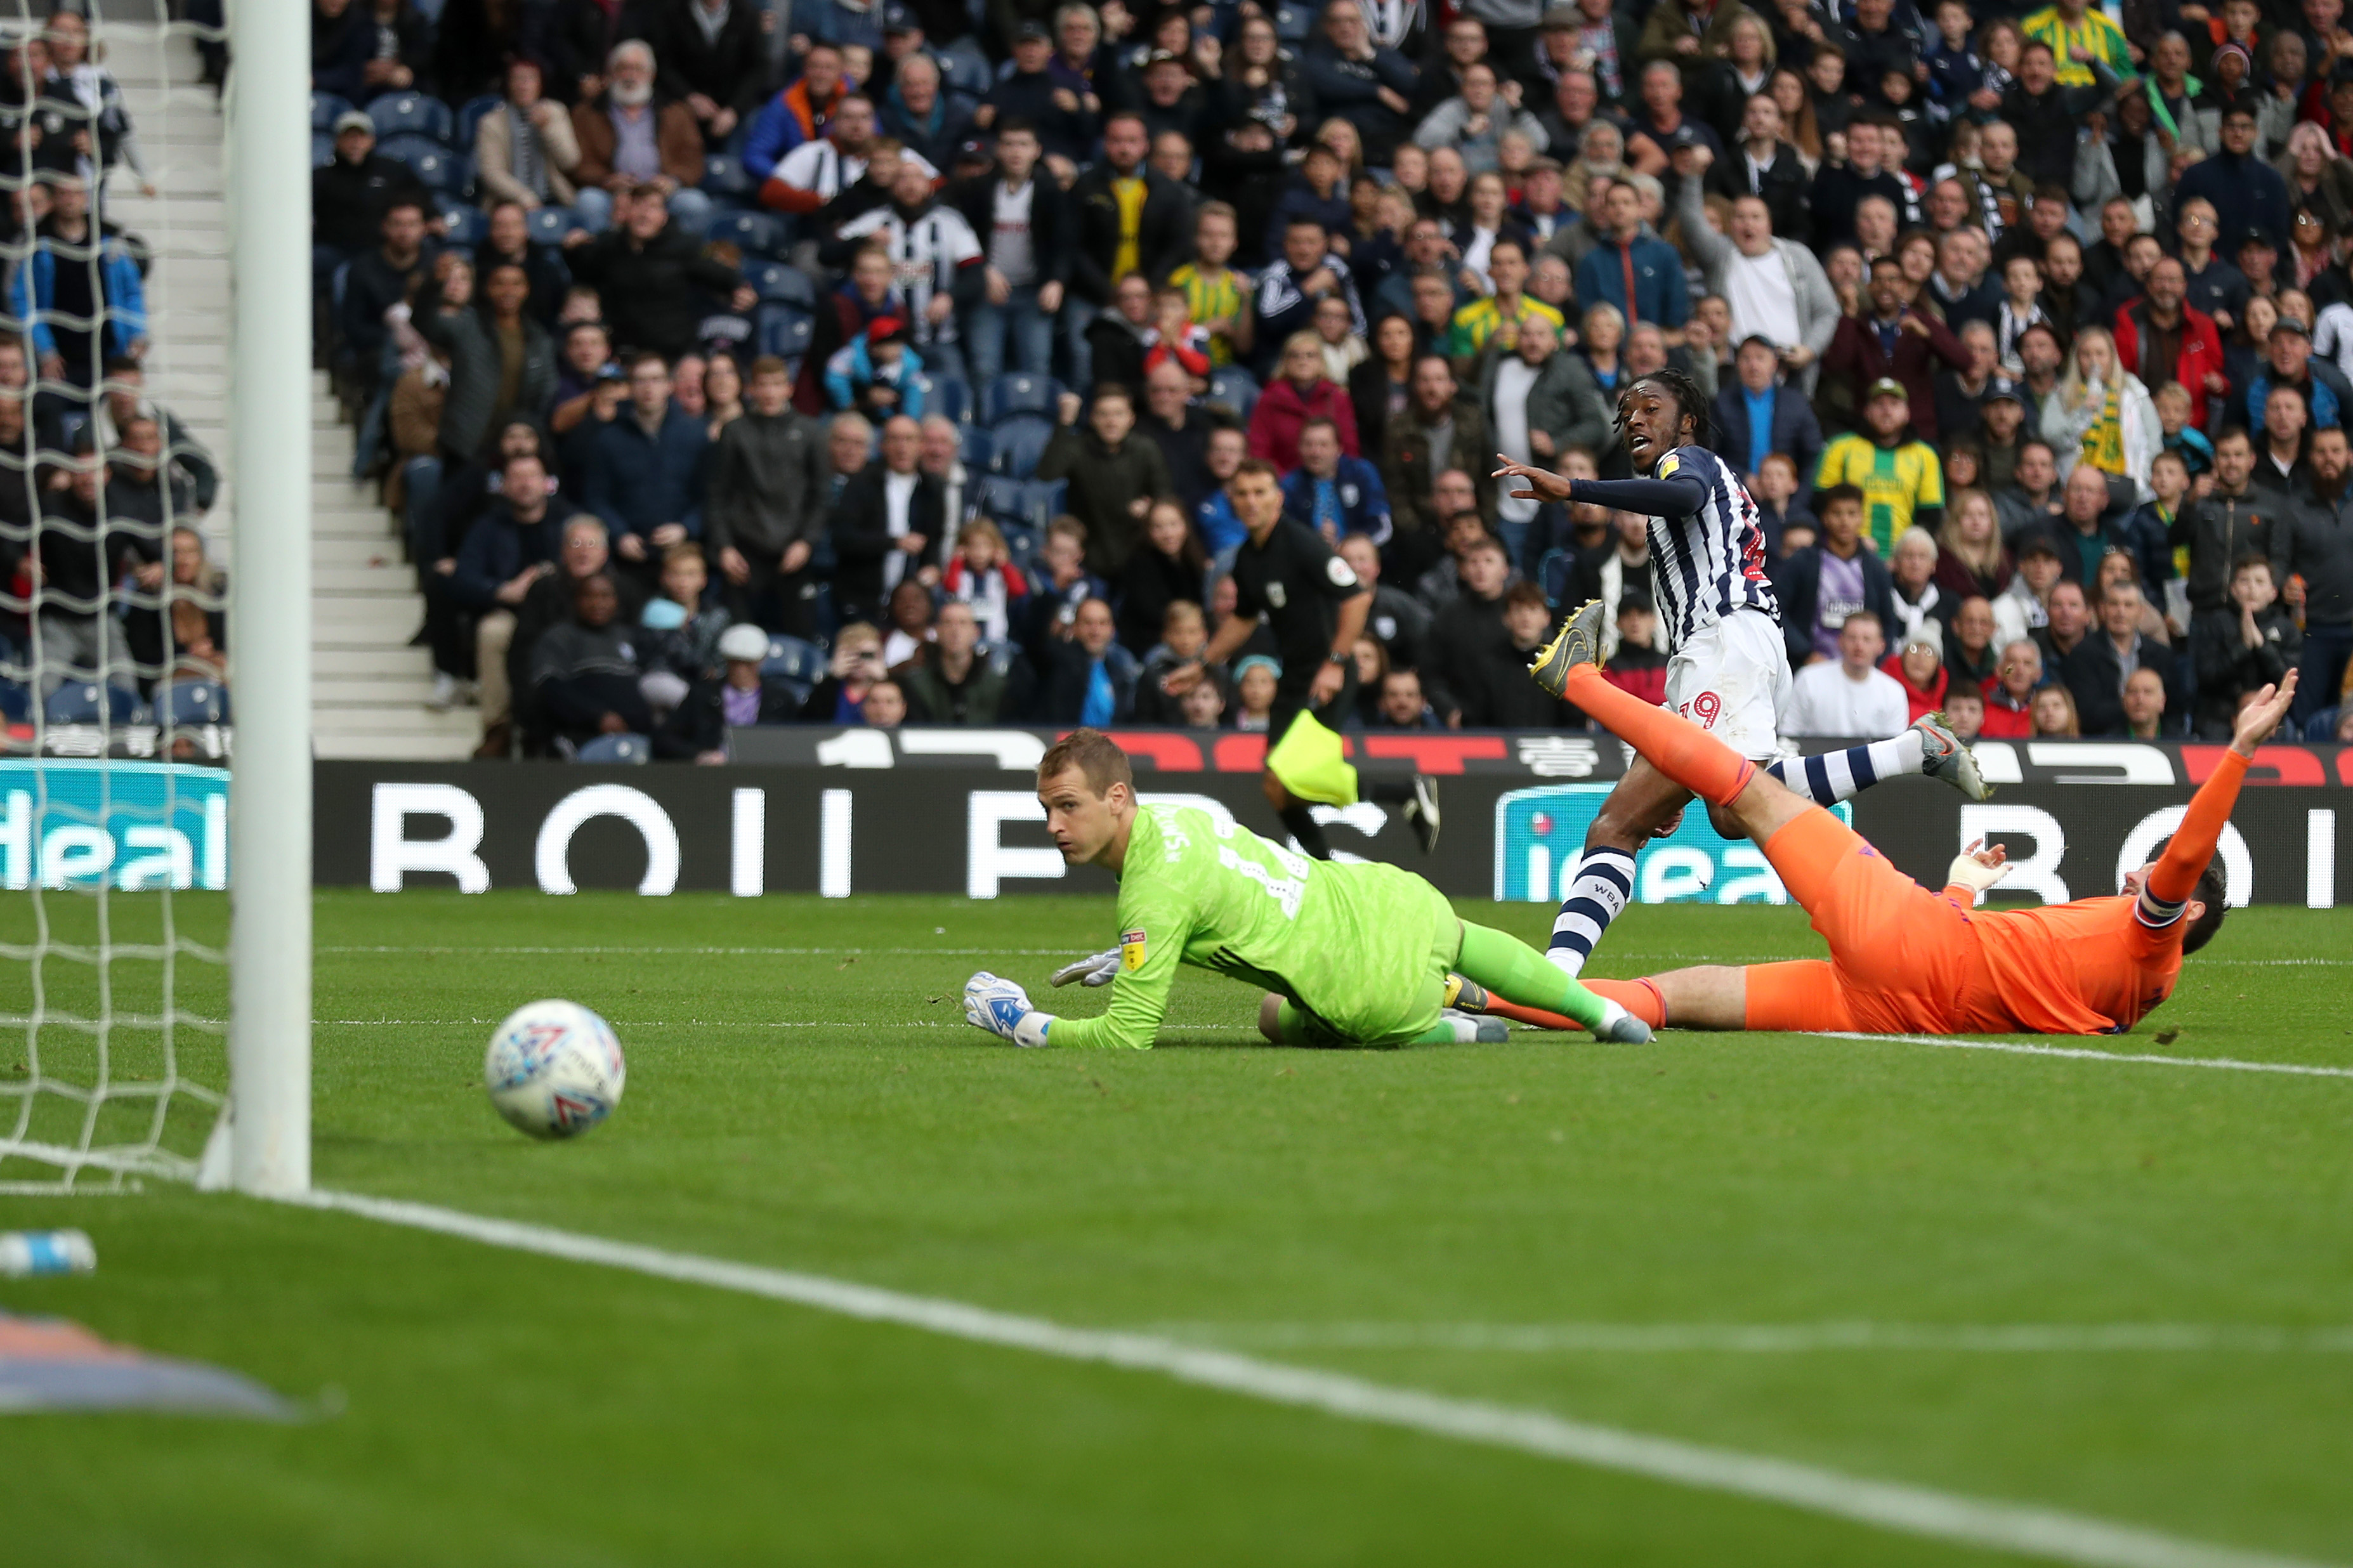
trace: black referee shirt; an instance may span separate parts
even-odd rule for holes
[[[1278,689],[1285,695],[1303,696],[1331,653],[1337,625],[1337,606],[1364,591],[1349,565],[1333,552],[1315,531],[1287,517],[1268,535],[1263,546],[1246,537],[1240,544],[1232,574],[1236,584],[1238,614],[1249,618],[1265,614],[1278,645],[1283,670]]]

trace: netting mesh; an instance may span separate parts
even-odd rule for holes
[[[0,246],[7,279],[0,342],[0,697],[8,728],[0,784],[0,1190],[118,1188],[146,1176],[193,1178],[220,1115],[226,1085],[227,763],[227,497],[215,454],[226,453],[227,279],[222,112],[199,57],[218,28],[171,18],[164,0],[128,0],[83,17],[0,16],[0,182],[11,204]]]

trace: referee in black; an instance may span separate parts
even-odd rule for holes
[[[1219,627],[1197,662],[1165,678],[1163,689],[1178,696],[1205,678],[1205,665],[1223,665],[1238,652],[1262,619],[1272,628],[1282,667],[1267,731],[1270,754],[1303,711],[1337,732],[1353,707],[1357,686],[1353,651],[1373,603],[1373,590],[1304,523],[1284,517],[1277,469],[1263,459],[1245,459],[1228,484],[1228,496],[1247,533],[1231,571],[1237,590],[1237,612]],[[1409,779],[1363,780],[1364,798],[1399,805],[1425,854],[1434,847],[1440,822],[1434,781],[1419,773]],[[1307,803],[1296,798],[1271,770],[1261,775],[1265,795],[1303,852],[1317,859],[1330,859],[1329,846]]]

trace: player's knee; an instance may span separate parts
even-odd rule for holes
[[[1649,838],[1648,826],[1638,827],[1630,815],[1606,800],[1589,827],[1585,845],[1586,848],[1617,848],[1630,851],[1638,850]]]
[[[1281,997],[1273,994],[1263,995],[1259,1014],[1258,1026],[1262,1036],[1271,1043],[1279,1045],[1283,1043],[1280,1019]]]

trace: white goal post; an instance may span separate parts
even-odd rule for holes
[[[298,1194],[310,1187],[311,946],[311,601],[310,388],[311,384],[310,9],[303,0],[230,0],[227,118],[232,310],[229,364],[231,436],[237,484],[231,646],[236,662],[237,720],[230,795],[230,1118],[235,1186],[263,1196]]]

